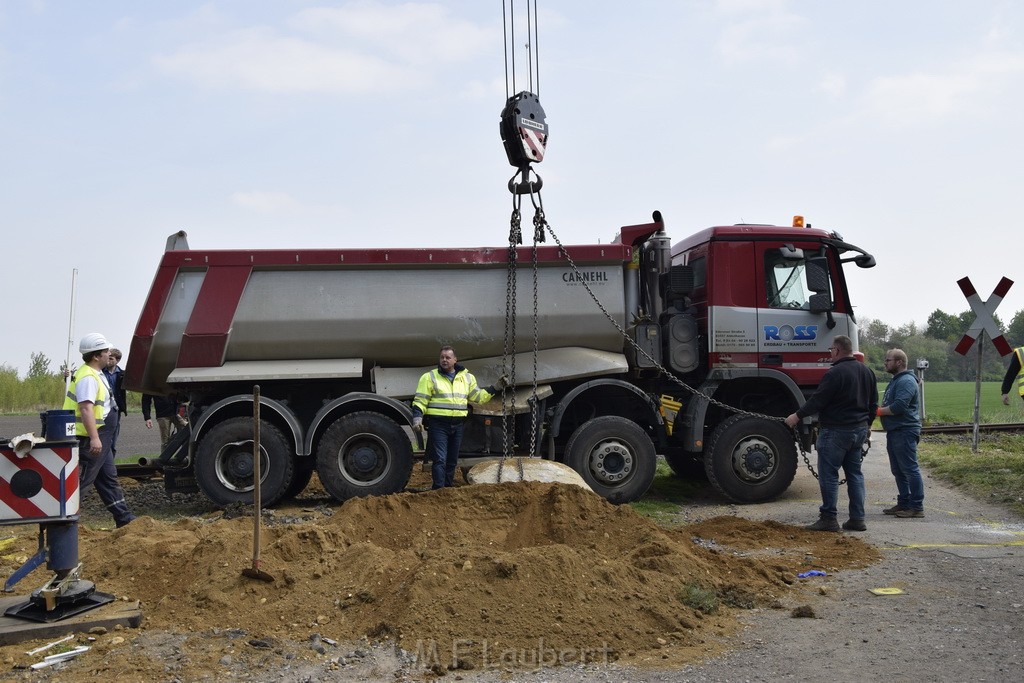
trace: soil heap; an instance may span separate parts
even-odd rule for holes
[[[622,661],[668,667],[713,653],[736,627],[738,608],[780,607],[797,582],[795,574],[809,569],[836,570],[867,565],[879,557],[871,547],[846,535],[816,533],[777,523],[722,517],[672,529],[661,528],[628,506],[614,506],[594,494],[569,485],[528,482],[470,486],[349,500],[339,508],[322,507],[289,517],[281,511],[264,511],[263,568],[276,578],[271,584],[244,578],[240,571],[252,561],[252,516],[229,518],[221,513],[166,523],[145,516],[119,531],[80,529],[83,577],[122,599],[142,601],[143,628],[98,636],[93,647],[103,656],[75,662],[59,680],[80,680],[88,674],[119,680],[223,678],[231,662],[248,668],[280,665],[284,657],[314,660],[332,656],[319,642],[389,641],[424,670],[535,667],[539,664]],[[35,548],[37,526],[0,529],[0,536],[16,535],[16,543],[0,561],[0,571],[8,577]],[[23,644],[0,648],[0,672],[28,662]],[[40,586],[49,575],[41,568],[19,583],[19,592]],[[285,644],[310,641],[315,644],[292,653]]]

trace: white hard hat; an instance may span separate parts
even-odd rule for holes
[[[80,353],[84,354],[113,347],[101,333],[89,333],[83,337],[80,343]]]

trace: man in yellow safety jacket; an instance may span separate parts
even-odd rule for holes
[[[106,379],[101,371],[109,362],[111,345],[101,333],[90,333],[81,340],[80,349],[84,363],[74,374],[64,402],[64,410],[75,410],[75,429],[79,444],[79,491],[83,492],[91,485],[95,485],[97,493],[113,516],[117,527],[122,527],[135,519],[125,501],[124,491],[119,485],[112,447],[119,422],[119,413]]]
[[[451,346],[443,346],[440,351],[438,367],[423,374],[419,380],[415,396],[412,403],[413,416],[413,430],[423,432],[425,419],[428,438],[426,458],[432,459],[432,490],[453,485],[463,433],[464,422],[468,415],[468,403],[485,403],[508,384],[506,377],[501,377],[492,387],[480,388],[475,377],[463,366],[458,364],[455,352]]]
[[[1015,349],[1008,368],[1003,380],[1001,388],[1002,398],[1004,405],[1010,405],[1009,393],[1015,382],[1017,387],[1019,396],[1024,400],[1024,347],[1019,347]]]

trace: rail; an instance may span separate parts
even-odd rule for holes
[[[965,424],[944,424],[923,426],[921,430],[922,434],[948,434],[973,433],[974,425],[970,423]],[[980,433],[1024,433],[1024,423],[992,423],[988,424],[979,424],[978,428]]]

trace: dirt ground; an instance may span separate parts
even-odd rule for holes
[[[263,568],[275,578],[268,584],[241,576],[252,556],[252,509],[217,510],[192,498],[167,498],[154,482],[125,481],[127,496],[137,511],[160,510],[116,531],[90,491],[83,500],[80,552],[85,577],[122,600],[140,600],[143,616],[141,628],[77,634],[74,641],[93,648],[73,661],[37,672],[26,668],[41,657],[24,654],[47,640],[0,647],[0,678],[31,681],[134,680],[190,681],[234,679],[268,681],[375,680],[543,681],[761,681],[818,677],[864,681],[922,677],[938,680],[1007,680],[1019,671],[1024,571],[1018,547],[1024,532],[987,543],[906,543],[893,540],[921,519],[899,522],[874,514],[867,535],[808,532],[796,525],[814,518],[814,482],[803,471],[778,503],[737,508],[712,496],[685,504],[676,524],[665,527],[572,486],[548,484],[480,485],[351,501],[334,506],[315,484],[293,503],[264,513]],[[9,576],[36,549],[36,525],[0,527],[0,575]],[[928,480],[929,519],[943,506],[980,519],[993,512]],[[50,576],[39,568],[16,586],[28,593]],[[880,587],[901,589],[903,594],[879,596],[868,591]],[[427,475],[417,469],[413,486],[425,484]],[[808,570],[824,571],[826,576],[797,577]]]

